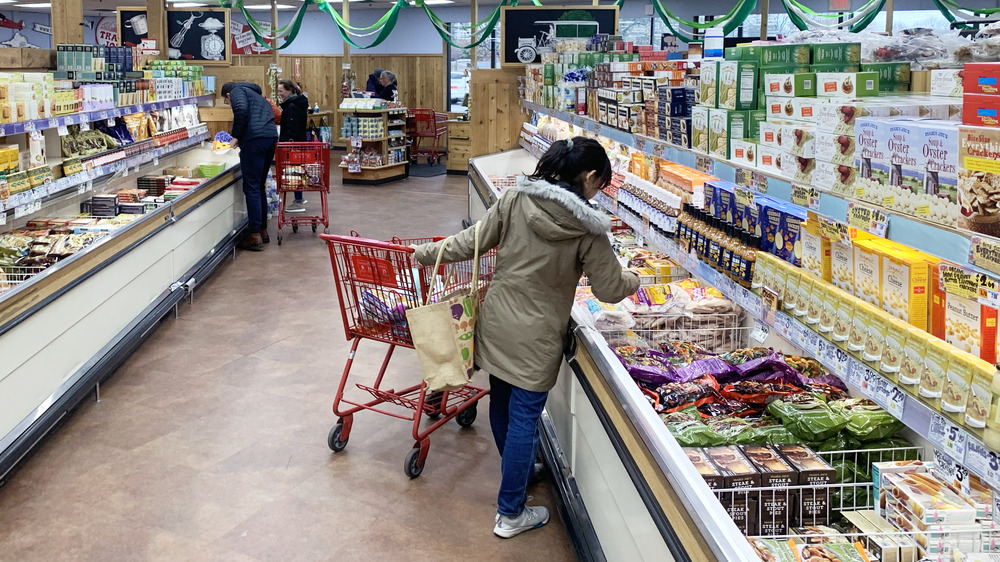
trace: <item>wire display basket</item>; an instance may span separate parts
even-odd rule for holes
[[[18,266],[0,266],[0,294],[13,289],[45,270],[48,266]]]

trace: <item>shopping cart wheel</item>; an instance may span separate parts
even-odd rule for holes
[[[282,242],[282,234],[281,230],[278,230],[277,233],[277,244],[280,246]]]
[[[297,233],[298,231],[298,226],[294,224],[293,223],[292,228],[293,233]]]
[[[404,464],[404,470],[407,476],[412,479],[420,476],[424,467],[424,462],[420,460],[420,448],[413,448],[407,455]]]
[[[477,417],[477,404],[474,403],[469,407],[456,415],[456,421],[461,427],[466,428],[472,426],[472,425]]]
[[[314,223],[312,226],[312,232],[315,233],[317,232],[317,225]]]
[[[427,158],[427,162],[429,165],[433,165],[434,163],[434,159],[432,156],[428,156]]]
[[[328,445],[331,450],[335,452],[341,452],[346,446],[350,437],[341,438],[342,431],[344,426],[343,422],[339,422],[330,430],[328,437]]]

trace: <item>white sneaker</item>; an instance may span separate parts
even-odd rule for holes
[[[549,513],[546,507],[542,506],[529,506],[525,505],[523,511],[518,516],[512,517],[498,515],[493,533],[503,538],[511,538],[523,532],[544,526],[549,520]]]
[[[306,201],[301,202],[294,202],[289,205],[285,207],[285,213],[302,213],[306,211],[304,204]]]

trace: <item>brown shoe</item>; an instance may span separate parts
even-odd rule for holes
[[[268,244],[270,243],[270,239],[269,237],[266,229],[262,230],[260,233],[262,240],[264,244]]]
[[[258,233],[251,233],[242,241],[237,246],[239,249],[253,251],[262,251],[264,248],[264,244],[261,235]]]

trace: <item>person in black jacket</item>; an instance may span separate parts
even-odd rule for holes
[[[232,107],[234,117],[231,143],[234,148],[240,148],[240,163],[243,176],[243,189],[247,205],[249,235],[240,243],[239,248],[260,252],[267,237],[267,200],[265,186],[267,175],[274,158],[278,135],[272,106],[263,96],[260,86],[247,82],[230,82],[223,85],[221,92],[226,104]]]
[[[280,100],[281,114],[279,137],[279,142],[305,142],[307,138],[307,117],[309,105],[306,97],[298,86],[290,80],[285,79],[278,82],[277,93]],[[302,191],[294,191],[294,202],[285,208],[285,212],[294,213],[305,212],[305,202]]]
[[[367,80],[366,91],[375,93],[375,97],[381,97],[382,89],[383,87],[380,80],[383,70],[381,67],[377,67],[372,74],[369,75]]]
[[[396,75],[389,71],[383,71],[380,77],[380,83],[382,86],[382,91],[378,95],[383,99],[389,101],[394,101],[397,93],[397,82]]]

